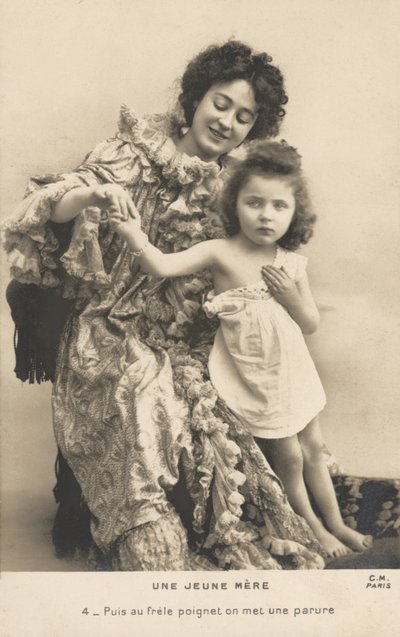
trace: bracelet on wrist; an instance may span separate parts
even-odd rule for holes
[[[138,257],[142,255],[148,246],[149,244],[149,240],[147,236],[145,234],[144,243],[140,249],[136,250],[128,250],[129,254],[130,254],[135,257]]]

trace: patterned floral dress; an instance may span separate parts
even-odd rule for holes
[[[323,568],[322,552],[306,523],[291,510],[279,481],[266,462],[250,434],[217,395],[207,376],[207,360],[214,332],[200,308],[210,284],[207,274],[166,281],[143,274],[122,240],[108,226],[107,215],[89,207],[63,227],[69,238],[60,240],[60,225],[50,222],[52,207],[68,190],[85,185],[120,183],[132,196],[151,241],[166,252],[177,251],[204,239],[221,237],[225,232],[215,204],[225,170],[214,164],[178,153],[172,138],[169,117],[139,118],[128,108],[122,106],[118,134],[97,146],[74,172],[32,180],[19,213],[4,224],[6,250],[9,254],[12,276],[21,282],[57,288],[63,297],[74,300],[74,308],[62,335],[53,392],[54,429],[57,443],[79,483],[91,515],[91,532],[97,546],[108,557],[116,570],[184,570],[196,568]],[[192,520],[187,531],[170,499],[171,490],[182,477],[193,506]]]

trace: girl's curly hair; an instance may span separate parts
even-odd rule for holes
[[[256,102],[259,108],[257,119],[247,136],[248,140],[272,137],[278,134],[281,121],[285,114],[283,106],[288,100],[284,88],[284,83],[282,75],[278,68],[271,64],[272,58],[266,53],[255,54],[249,46],[238,41],[231,40],[221,46],[213,45],[201,52],[188,64],[181,81],[181,92],[178,99],[183,109],[187,125],[191,126],[196,107],[208,90],[216,84],[229,82],[239,79],[247,80],[253,89]]]
[[[285,180],[292,187],[295,200],[295,211],[289,227],[285,235],[276,243],[287,250],[295,251],[301,244],[307,244],[313,233],[313,226],[316,220],[316,215],[312,212],[310,199],[301,165],[301,157],[296,150],[285,142],[268,142],[264,141],[252,145],[249,150],[245,159],[239,162],[231,174],[221,194],[221,209],[227,220],[227,228],[230,235],[236,234],[240,229],[239,223],[236,211],[239,192],[253,175],[257,175],[268,178],[277,178]]]

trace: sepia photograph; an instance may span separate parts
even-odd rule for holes
[[[203,0],[154,0],[2,1],[0,46],[1,356],[1,510],[0,581],[5,637],[105,636],[215,634],[225,629],[233,635],[256,634],[336,635],[344,626],[355,637],[391,632],[400,565],[400,500],[398,379],[400,375],[399,208],[399,8],[394,0]]]

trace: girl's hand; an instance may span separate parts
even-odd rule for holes
[[[306,272],[297,282],[290,278],[284,267],[278,268],[271,266],[263,266],[261,270],[262,276],[267,285],[269,290],[272,295],[289,313],[292,318],[299,326],[303,333],[310,334],[316,330],[319,322],[319,313],[310,289]]]
[[[129,243],[136,242],[142,236],[141,226],[141,222],[139,217],[123,219],[120,212],[111,210],[108,217],[109,219],[110,228]]]
[[[267,285],[272,296],[280,303],[285,306],[294,301],[297,301],[299,296],[296,283],[287,273],[283,266],[280,268],[270,265],[268,266],[263,266],[261,270],[262,276]]]
[[[133,201],[127,192],[120,186],[116,184],[103,184],[92,188],[91,197],[94,205],[111,214],[117,214],[122,221],[126,221],[130,218],[139,218],[139,215],[133,202]]]

